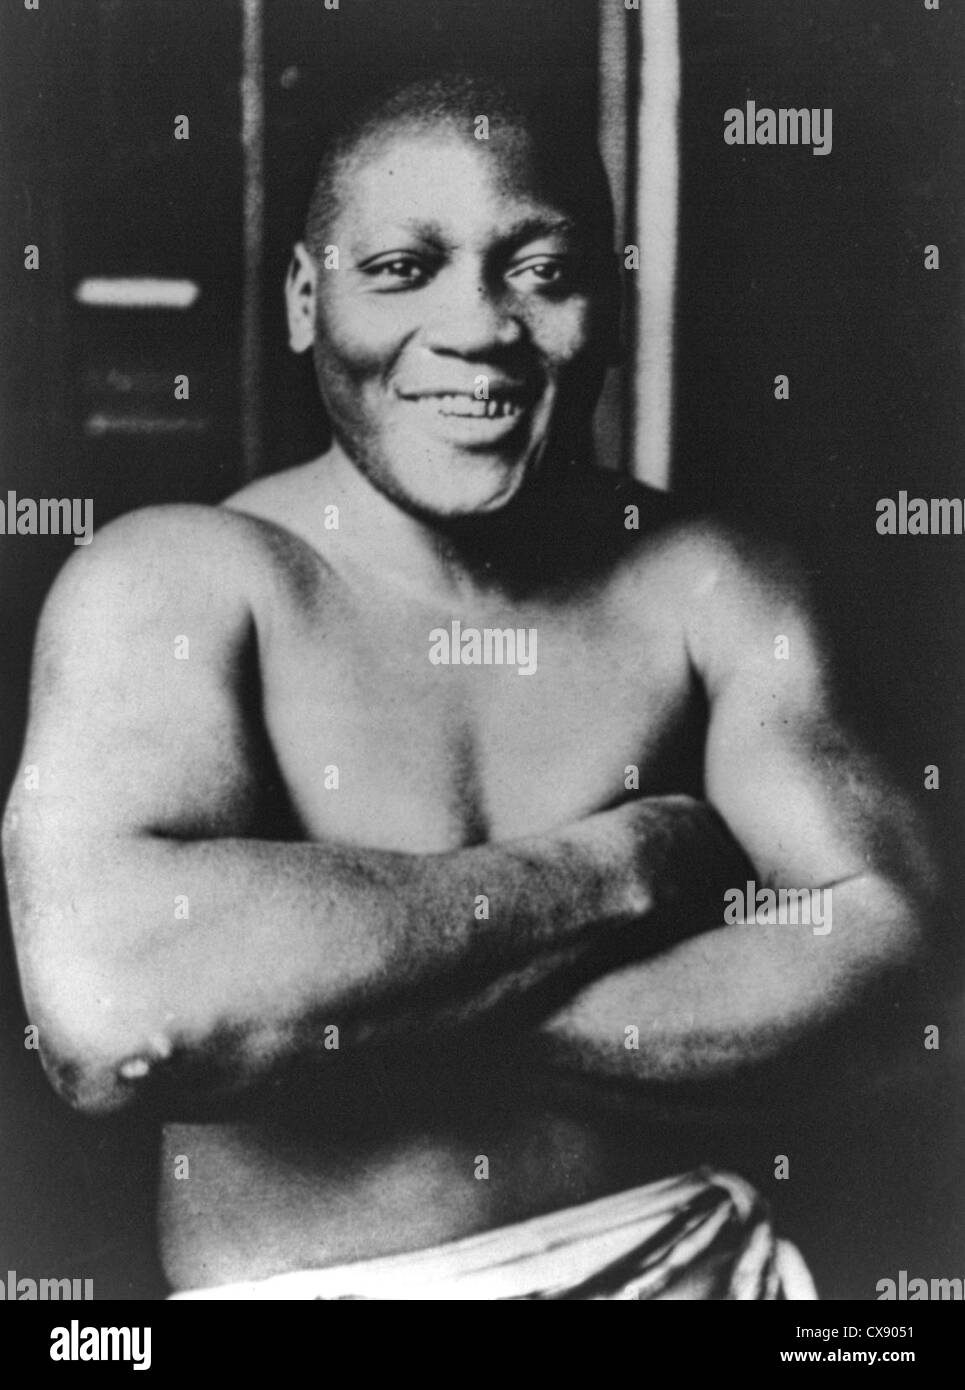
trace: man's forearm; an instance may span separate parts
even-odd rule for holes
[[[331,845],[230,839],[181,841],[151,836],[86,841],[67,853],[63,841],[39,840],[25,815],[12,842],[11,894],[27,1000],[55,1080],[82,1105],[95,1109],[124,1105],[159,1072],[176,1088],[180,1073],[213,1094],[245,1089],[294,1057],[319,1046],[327,1026],[338,1026],[343,1048],[442,1024],[455,1026],[564,970],[574,971],[591,944],[649,909],[647,883],[629,854],[625,815],[608,811],[552,836],[423,856]]]
[[[185,841],[149,836],[91,842],[41,876],[34,858],[31,879],[39,888],[13,893],[27,996],[54,1079],[84,1107],[107,1110],[159,1089],[177,1095],[180,1085],[210,1096],[236,1094],[323,1047],[327,1029],[337,1026],[342,1050],[466,1027],[565,983],[561,999],[622,960],[645,955],[667,938],[667,904],[696,913],[714,875],[726,882],[725,866],[737,852],[707,808],[683,796],[641,800],[591,817],[554,835],[418,856],[331,844],[224,839]],[[69,968],[43,948],[54,938],[70,955]],[[703,853],[706,873],[701,890],[693,861]],[[17,869],[14,853],[13,888],[28,881]]]
[[[906,997],[912,992],[916,971],[927,980],[930,964],[924,943],[931,933],[923,919],[936,909],[872,874],[835,885],[834,931],[816,936],[807,925],[737,925],[687,939],[644,961],[633,962],[579,990],[568,1004],[543,1021],[529,1041],[534,1074],[552,1074],[565,1083],[589,1082],[599,1100],[607,1088],[672,1117],[733,1117],[743,1108],[757,1110],[815,1095],[816,1072],[827,1104],[827,1088],[837,1089],[844,1103],[851,1103],[883,1065],[901,1071],[900,1028],[891,1002],[899,979]]]

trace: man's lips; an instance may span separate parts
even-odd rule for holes
[[[397,392],[397,399],[413,411],[411,417],[426,434],[454,447],[472,452],[501,445],[517,432],[530,417],[536,398],[534,393],[495,391],[490,386],[488,398],[477,399],[475,393],[467,391]]]

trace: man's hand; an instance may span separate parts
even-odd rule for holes
[[[636,906],[639,916],[655,909],[675,924],[680,935],[689,935],[721,925],[725,890],[744,883],[751,873],[750,863],[719,814],[707,803],[684,794],[640,798],[623,804],[598,820],[600,834],[611,836],[615,847],[619,847],[625,872],[629,872],[629,901]]]

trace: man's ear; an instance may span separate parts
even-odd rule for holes
[[[317,279],[317,266],[303,242],[297,242],[294,248],[285,283],[285,290],[290,349],[299,354],[310,349],[314,341],[315,319],[315,295]]]

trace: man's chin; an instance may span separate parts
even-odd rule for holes
[[[531,470],[531,465],[524,461],[508,468],[504,463],[489,465],[476,457],[468,464],[460,462],[456,467],[441,470],[430,480],[422,472],[408,484],[399,478],[392,494],[403,507],[425,518],[442,522],[469,519],[498,513],[510,504],[522,489]]]

